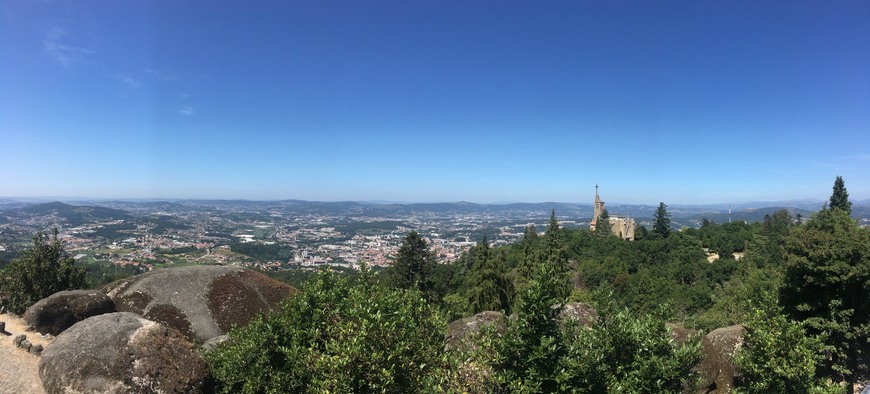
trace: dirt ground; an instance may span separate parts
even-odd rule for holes
[[[38,373],[38,357],[13,346],[13,340],[17,335],[24,334],[32,344],[41,344],[44,348],[50,344],[51,338],[45,337],[34,331],[27,331],[27,326],[18,316],[7,314],[0,314],[0,322],[6,322],[5,333],[0,333],[0,393],[40,394],[44,392]]]

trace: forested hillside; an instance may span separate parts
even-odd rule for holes
[[[602,231],[561,228],[554,213],[543,235],[530,226],[519,243],[492,248],[485,238],[453,264],[437,265],[425,239],[411,231],[399,251],[394,265],[377,277],[364,268],[361,275],[343,279],[327,271],[304,283],[305,296],[289,300],[284,314],[269,316],[233,334],[230,341],[209,356],[221,389],[227,392],[296,387],[301,391],[405,392],[410,391],[548,392],[693,392],[698,380],[693,366],[700,360],[697,335],[678,347],[665,323],[702,332],[736,324],[745,325],[744,345],[736,357],[740,392],[845,392],[867,377],[868,330],[870,282],[870,233],[849,216],[852,206],[839,176],[828,207],[808,219],[792,217],[787,210],[776,211],[757,224],[738,222],[719,224],[705,220],[700,229],[671,229],[666,204],[661,204],[651,229],[640,228],[633,243]],[[439,340],[447,322],[483,311],[501,311],[511,316],[503,329],[487,329],[469,346],[445,350]],[[597,321],[582,328],[561,320],[558,306],[570,301],[588,303],[598,310]]]

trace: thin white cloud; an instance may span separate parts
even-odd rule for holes
[[[180,108],[177,110],[178,114],[182,115],[183,116],[192,116],[194,113],[194,108],[190,106],[187,106]]]
[[[55,61],[65,67],[70,68],[75,64],[81,62],[84,57],[95,53],[95,51],[90,49],[68,45],[61,42],[62,38],[68,35],[64,30],[58,27],[54,27],[49,30],[43,43],[46,51]]]
[[[122,75],[118,74],[119,75],[115,75],[115,78],[130,88],[136,89],[140,87],[141,85],[141,81]]]
[[[175,80],[176,76],[172,74],[165,74],[152,69],[146,69],[143,71],[151,75],[155,78],[161,80],[168,81]]]

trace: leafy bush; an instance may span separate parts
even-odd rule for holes
[[[745,327],[744,345],[738,353],[735,361],[742,376],[741,381],[736,391],[740,393],[809,393],[842,392],[842,388],[835,385],[824,384],[816,375],[816,369],[821,365],[824,347],[819,338],[806,335],[801,323],[790,320],[783,314],[774,297],[769,293],[764,293],[760,306],[754,309],[750,318]]]
[[[573,320],[560,324],[558,317],[560,310],[552,305],[561,301],[555,297],[550,282],[552,269],[541,265],[538,273],[520,293],[516,319],[509,322],[504,336],[492,340],[496,355],[491,363],[503,391],[521,393],[543,392],[554,393],[570,392],[577,393],[624,392],[643,393],[676,393],[686,390],[695,378],[691,368],[701,359],[698,338],[694,338],[680,346],[676,345],[661,319],[652,315],[634,315],[628,309],[617,307],[608,292],[595,294],[598,304],[599,321],[587,327],[578,327]]]
[[[554,284],[557,272],[553,266],[539,263],[535,277],[520,291],[517,308],[517,318],[509,322],[504,336],[494,341],[496,358],[492,364],[495,366],[497,378],[507,392],[559,392],[559,383],[566,380],[565,374],[571,372],[560,370],[560,363],[566,354],[565,343],[557,321],[559,309],[550,307],[558,301]]]
[[[13,313],[20,314],[37,301],[59,291],[82,288],[85,284],[85,274],[83,268],[75,265],[74,261],[65,250],[59,238],[56,227],[50,240],[42,231],[33,236],[33,247],[22,251],[21,255],[0,271],[0,304]]]
[[[678,393],[690,388],[695,379],[692,369],[701,358],[699,338],[691,338],[680,346],[675,343],[663,320],[653,314],[638,315],[625,308],[617,307],[610,299],[610,295],[597,294],[599,321],[587,329],[565,327],[569,334],[567,352],[562,369],[577,371],[571,377],[574,392],[598,393],[604,392],[657,393]]]
[[[365,269],[356,283],[325,270],[303,286],[303,293],[284,302],[281,312],[255,319],[247,326],[230,332],[230,340],[206,355],[219,392],[229,393],[280,392],[405,392],[426,387],[443,373],[444,358],[443,343],[444,326],[437,311],[426,303],[419,291],[388,288],[375,283],[369,271]]]

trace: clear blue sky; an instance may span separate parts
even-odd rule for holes
[[[508,201],[590,202],[597,182],[606,201],[629,203],[706,203],[829,197],[835,176],[842,175],[853,199],[870,198],[870,2],[864,1],[563,1],[264,1],[58,1],[6,0],[0,4],[0,196],[53,196],[110,198],[206,198],[503,202]]]

